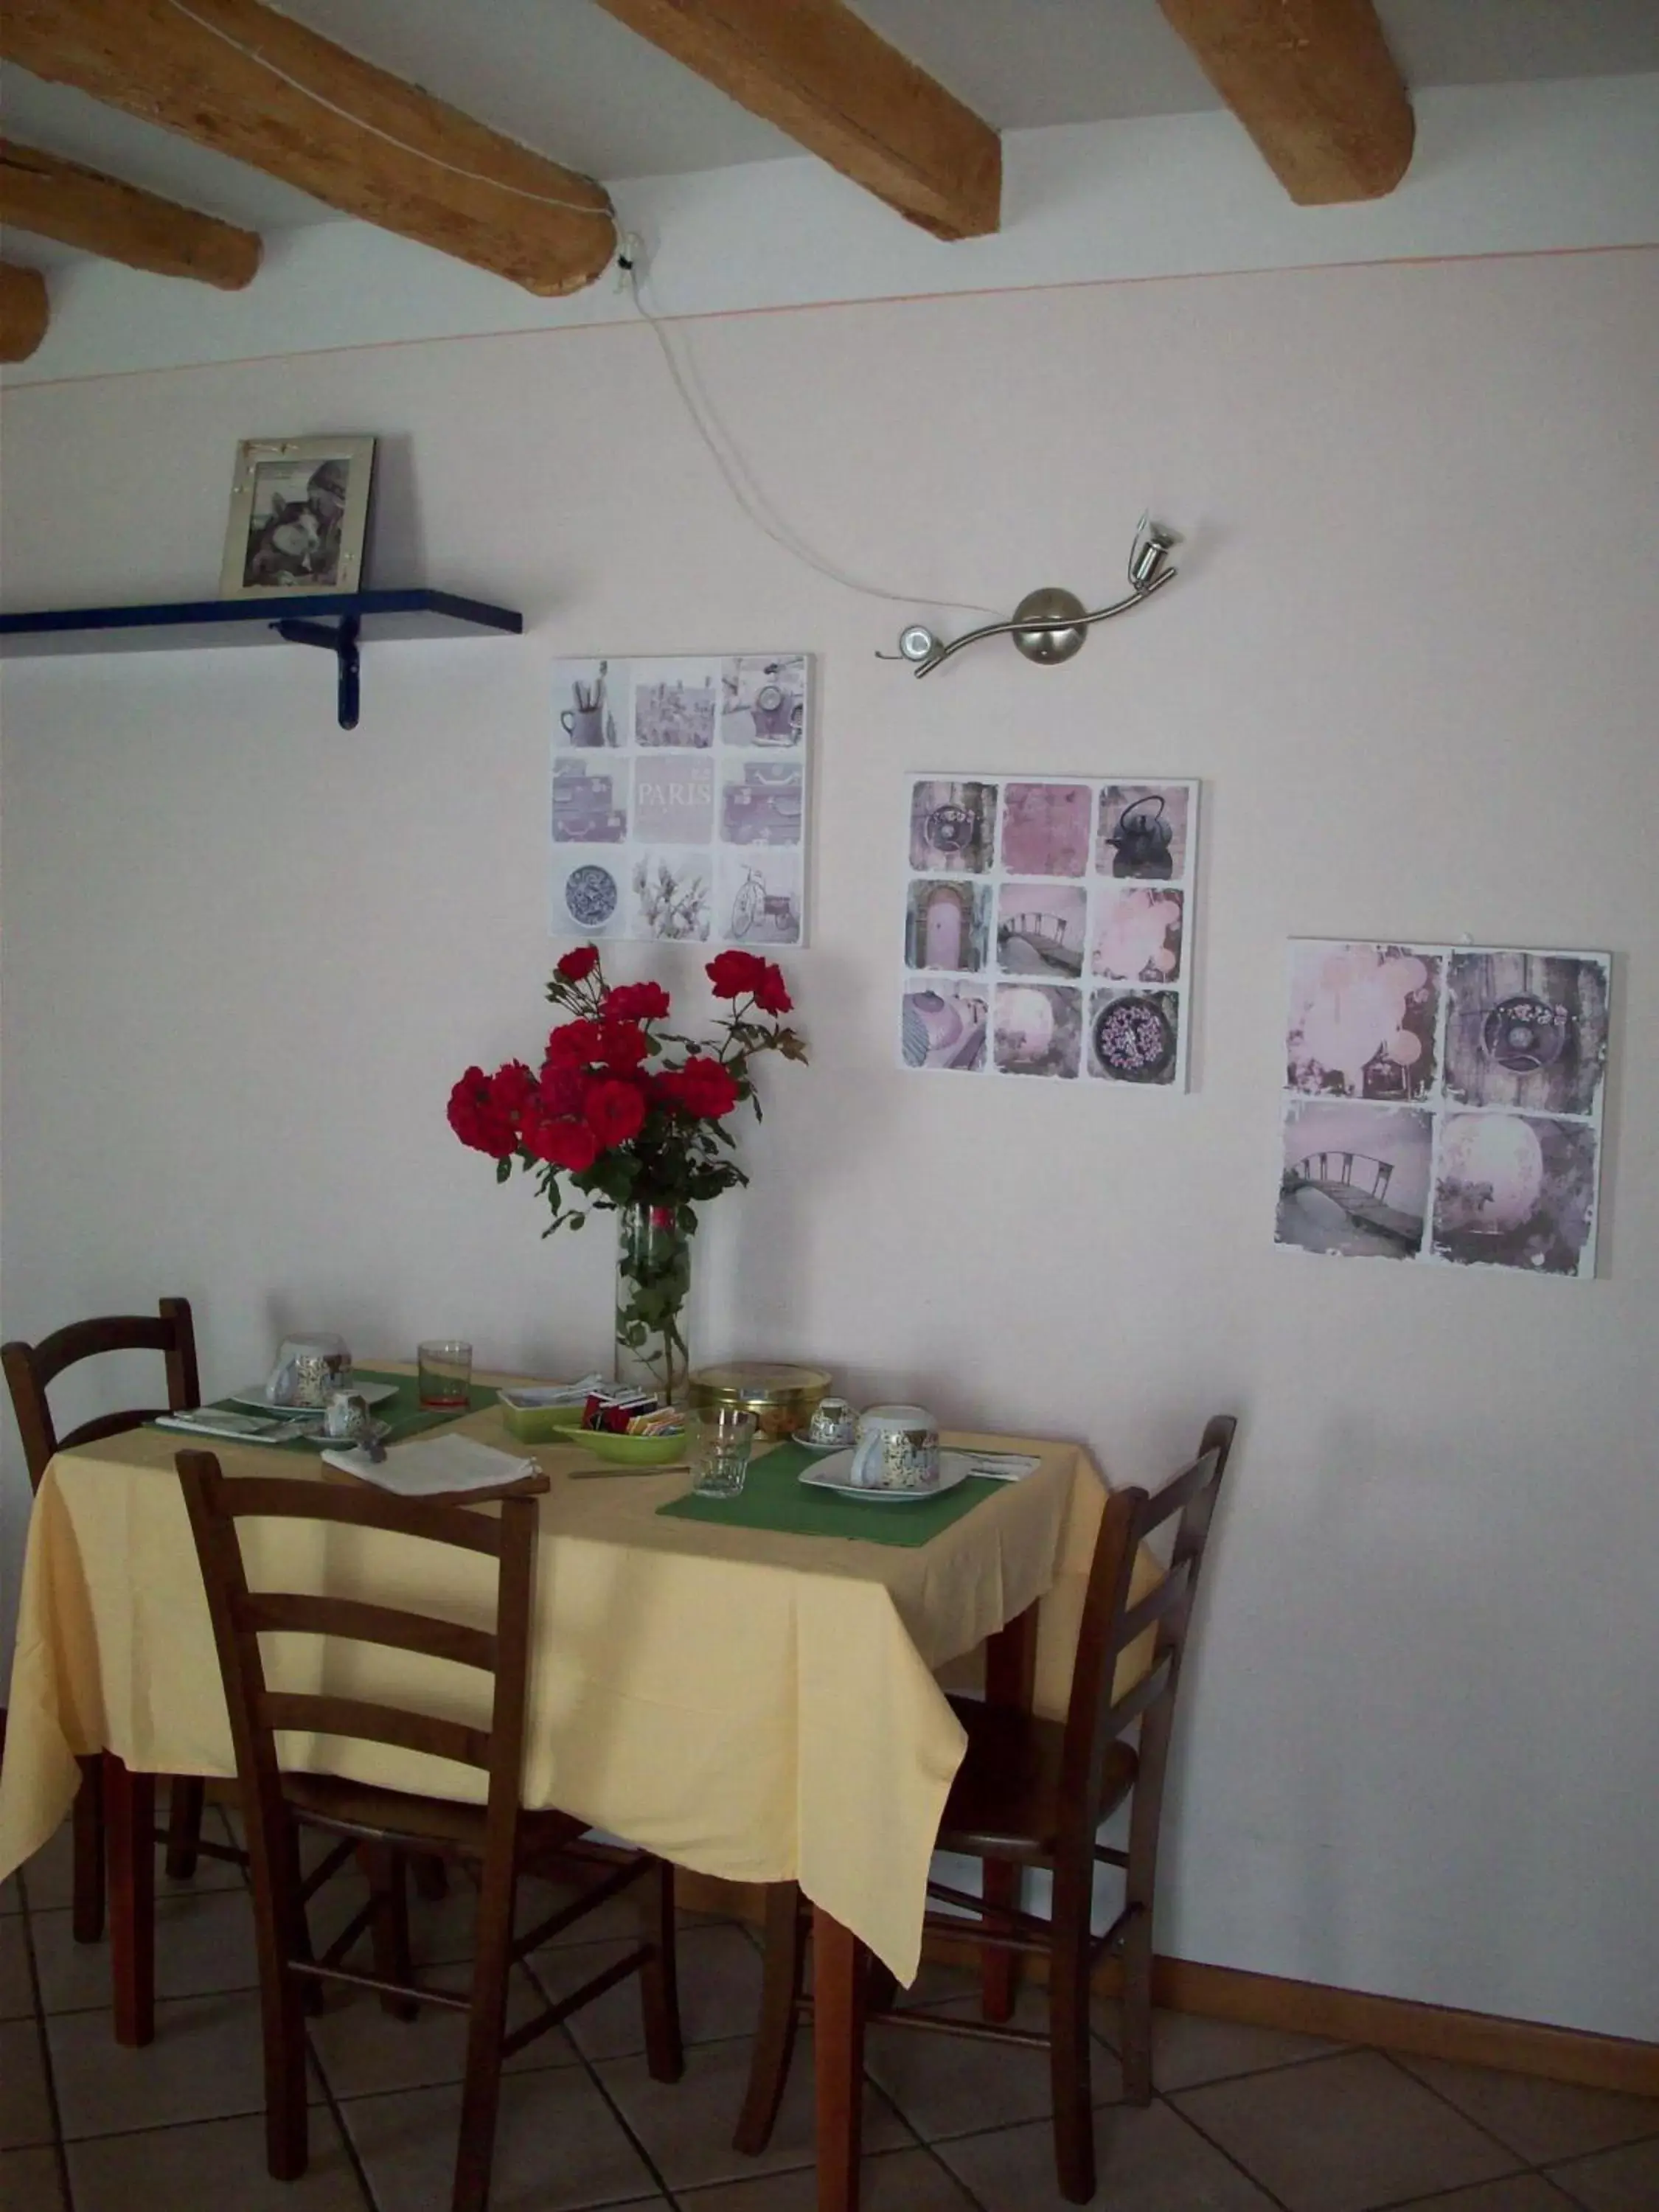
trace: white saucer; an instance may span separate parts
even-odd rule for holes
[[[833,1454],[850,1451],[854,1447],[841,1443],[827,1443],[815,1442],[804,1432],[797,1432],[788,1440],[812,1452],[819,1454]]]
[[[915,1503],[937,1497],[958,1486],[971,1473],[971,1455],[949,1450],[940,1453],[940,1474],[938,1485],[927,1489],[873,1488],[855,1485],[847,1480],[853,1463],[854,1449],[845,1448],[799,1473],[798,1480],[801,1485],[825,1489],[841,1496],[865,1502]]]
[[[282,1405],[270,1398],[263,1385],[251,1385],[228,1395],[229,1401],[290,1419],[322,1419],[324,1409],[321,1406],[307,1407]],[[361,1395],[371,1407],[397,1395],[397,1384],[353,1381],[343,1386]]]

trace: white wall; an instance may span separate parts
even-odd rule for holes
[[[328,663],[295,649],[8,664],[3,773],[5,1333],[178,1290],[197,1300],[210,1389],[255,1375],[285,1325],[327,1324],[382,1354],[457,1328],[492,1363],[557,1370],[603,1355],[611,1257],[605,1230],[545,1246],[528,1189],[501,1190],[444,1127],[447,1088],[467,1061],[532,1049],[542,1029],[549,667],[556,654],[809,647],[821,684],[814,946],[790,962],[814,1065],[768,1071],[766,1128],[744,1139],[755,1188],[710,1209],[705,1350],[820,1357],[858,1397],[921,1395],[952,1420],[1082,1436],[1118,1480],[1167,1469],[1217,1407],[1244,1421],[1188,1710],[1162,1948],[1187,1957],[1632,2036],[1659,2036],[1655,1881],[1659,1180],[1647,1133],[1656,1066],[1654,532],[1659,255],[1628,252],[1102,286],[730,317],[679,333],[763,484],[825,553],[915,598],[883,608],[787,562],[738,515],[678,409],[649,333],[621,326],[429,343],[33,387],[7,399],[7,601],[17,606],[167,596],[211,580],[237,437],[372,428],[387,441],[379,580],[424,580],[524,606],[525,640],[371,650],[360,730],[333,728]],[[1285,939],[1317,933],[1439,940],[1612,947],[1618,957],[1601,1278],[1591,1284],[1308,1259],[1273,1247]],[[1129,766],[1205,779],[1204,902],[1192,1096],[917,1079],[894,1069],[900,778],[913,767],[1095,772]],[[1039,581],[1109,593],[1146,501],[1190,533],[1180,581],[1057,671],[981,646],[923,683],[872,656],[932,592],[1006,605]],[[689,985],[695,960],[624,961]],[[13,1558],[24,1486],[8,1462]]]

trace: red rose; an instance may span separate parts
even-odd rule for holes
[[[549,1035],[546,1066],[581,1066],[599,1057],[603,1031],[601,1024],[591,1018],[578,1018],[557,1027]]]
[[[577,1175],[592,1167],[600,1151],[599,1140],[586,1122],[561,1115],[548,1115],[538,1101],[532,1101],[525,1111],[523,1141],[532,1157]]]
[[[766,979],[769,964],[755,954],[731,949],[718,955],[706,968],[715,996],[730,999],[757,994]]]
[[[658,1079],[658,1092],[674,1105],[696,1117],[714,1120],[731,1113],[739,1099],[737,1083],[727,1069],[718,1061],[702,1056],[691,1056],[679,1068],[665,1071]]]
[[[617,1020],[645,1021],[668,1016],[672,1004],[668,994],[658,983],[647,981],[617,987],[606,992],[599,1003],[601,1016]]]
[[[597,948],[591,944],[571,951],[559,959],[556,971],[559,976],[569,982],[579,982],[586,978],[599,963],[599,956]]]
[[[603,1079],[592,1085],[583,1108],[584,1118],[603,1150],[616,1147],[636,1135],[646,1120],[647,1104],[642,1092],[635,1083],[615,1079]]]
[[[477,1066],[470,1067],[453,1089],[447,1108],[447,1121],[459,1140],[498,1159],[511,1156],[519,1142],[511,1117],[493,1100],[490,1079]]]
[[[556,1115],[580,1116],[592,1079],[580,1066],[561,1064],[550,1058],[542,1067],[537,1092],[544,1112]]]
[[[637,1022],[607,1019],[596,1025],[599,1032],[593,1057],[612,1074],[627,1075],[639,1067],[650,1052],[650,1042]]]
[[[489,1078],[489,1088],[491,1104],[504,1115],[516,1117],[536,1089],[536,1079],[525,1063],[514,1060],[506,1063]]]
[[[757,1003],[764,1012],[777,1017],[792,1010],[793,1003],[781,971],[775,964],[768,963],[760,982],[753,987]]]

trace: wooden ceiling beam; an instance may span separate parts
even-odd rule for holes
[[[194,279],[225,289],[240,289],[249,284],[259,264],[262,249],[258,236],[60,157],[0,138],[0,222],[150,273]]]
[[[14,362],[27,359],[37,349],[49,324],[49,306],[46,282],[35,269],[0,263],[0,362]]]
[[[1159,0],[1160,7],[1297,204],[1320,205],[1382,197],[1399,183],[1409,165],[1414,141],[1414,119],[1405,86],[1389,50],[1372,0]]]
[[[876,33],[838,0],[598,0],[606,11],[933,235],[951,240],[996,232],[1000,216],[1001,150],[997,131]]]
[[[539,295],[562,295],[592,283],[611,261],[616,235],[610,203],[602,185],[526,149],[254,0],[5,0],[0,9],[0,57],[42,78],[64,83],[273,176],[348,214],[504,276]]]

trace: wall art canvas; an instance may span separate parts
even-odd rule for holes
[[[809,657],[799,652],[702,657],[568,659],[555,664],[550,811],[550,934],[796,947],[805,942],[806,842],[811,713]]]
[[[1375,1256],[1579,1277],[1593,1276],[1602,1094],[1607,1052],[1610,961],[1606,954],[1305,940],[1291,943],[1276,1242],[1304,1250],[1343,1257]]]
[[[899,1055],[904,1067],[992,1077],[1035,1077],[1177,1092],[1186,1085],[1199,786],[1189,780],[938,774],[907,778]]]

